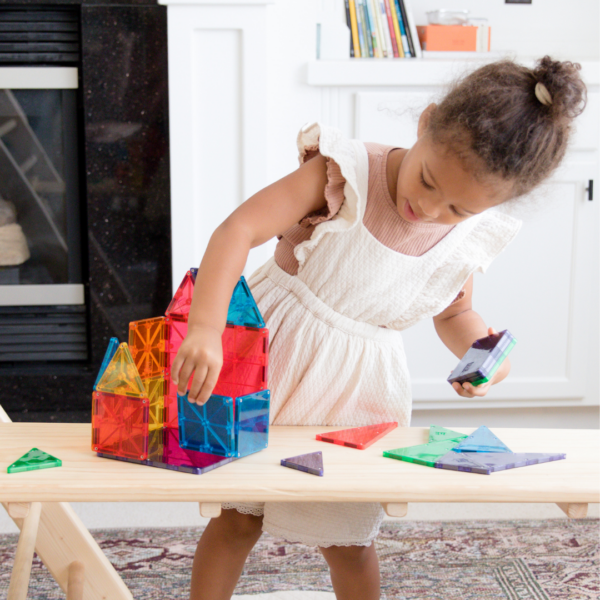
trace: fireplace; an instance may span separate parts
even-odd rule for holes
[[[28,420],[31,412],[74,410],[89,412],[92,386],[109,338],[114,336],[127,342],[127,323],[163,312],[171,297],[171,261],[169,171],[166,9],[146,0],[41,4],[29,1],[0,6],[0,402],[15,420]]]

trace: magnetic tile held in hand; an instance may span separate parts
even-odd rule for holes
[[[330,432],[316,435],[317,440],[363,450],[365,449],[394,429],[398,427],[398,422],[388,422],[384,423],[354,428]]]
[[[459,444],[452,450],[456,452],[498,452],[511,453],[512,451],[496,436],[485,426],[481,426]]]
[[[281,464],[282,466],[309,473],[314,475],[323,476],[324,471],[323,466],[322,451],[300,455],[281,460]]]
[[[458,432],[442,427],[434,425],[431,425],[429,431],[429,437],[428,442],[447,441],[460,441],[468,437],[466,434],[462,434]]]
[[[32,448],[31,450],[21,457],[7,468],[7,473],[15,473],[62,466],[62,461],[59,459],[51,455],[36,448]]]

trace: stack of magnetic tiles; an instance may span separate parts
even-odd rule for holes
[[[171,380],[171,369],[178,350],[187,333],[188,319],[197,270],[192,268],[185,276],[167,309],[164,316],[130,323],[129,342],[120,344],[116,338],[111,339],[94,387],[92,418],[92,449],[102,457],[199,474],[265,448],[268,442],[270,392],[267,388],[268,348],[268,331],[244,278],[240,279],[233,293],[223,336],[223,366],[213,394],[208,402],[201,407],[187,401],[187,397],[178,397],[177,388]]]

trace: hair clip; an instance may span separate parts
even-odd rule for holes
[[[548,106],[552,104],[552,98],[548,90],[544,84],[540,82],[538,82],[535,87],[535,96],[543,106]]]

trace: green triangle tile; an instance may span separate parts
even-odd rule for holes
[[[390,450],[383,452],[383,456],[386,457],[427,466],[434,467],[437,460],[442,456],[453,449],[459,442],[450,440],[446,441],[435,442]]]
[[[433,442],[455,440],[459,441],[468,437],[467,435],[442,427],[434,425],[430,425],[429,436],[428,442]]]
[[[6,469],[8,473],[15,473],[36,470],[61,466],[63,461],[36,448],[33,448]]]

